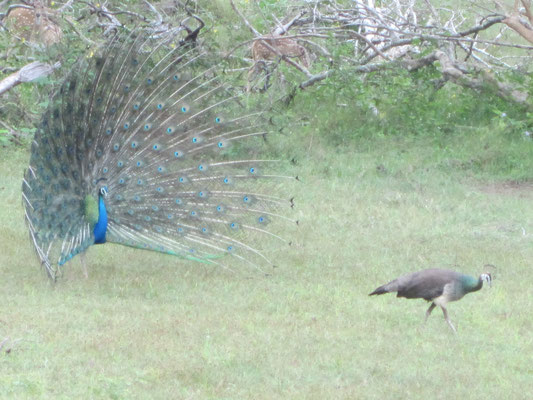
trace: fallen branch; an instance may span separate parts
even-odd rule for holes
[[[31,82],[37,79],[47,76],[52,73],[55,69],[59,68],[61,64],[58,62],[52,66],[51,65],[36,61],[29,64],[23,67],[18,71],[12,74],[0,81],[0,95],[4,93],[14,87],[22,83]]]

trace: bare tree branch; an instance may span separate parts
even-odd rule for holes
[[[235,5],[233,0],[230,0],[230,3],[233,9],[237,15],[238,15],[248,28],[256,37],[261,35],[249,22]]]
[[[52,73],[56,69],[60,67],[60,63],[59,62],[51,66],[51,65],[35,61],[25,66],[15,73],[12,74],[0,81],[0,95],[4,93],[14,87],[22,83],[30,82],[35,80],[46,76]]]

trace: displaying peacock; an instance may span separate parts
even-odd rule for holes
[[[260,187],[265,178],[284,178],[268,172],[275,162],[259,155],[267,130],[262,112],[245,107],[238,91],[231,89],[228,78],[206,53],[196,48],[178,46],[172,49],[149,37],[140,29],[129,34],[117,35],[95,54],[90,54],[79,61],[52,97],[50,106],[43,116],[32,145],[30,162],[23,181],[23,200],[30,237],[41,261],[51,278],[55,279],[63,264],[92,245],[110,242],[166,253],[193,260],[228,266],[232,255],[255,266],[271,263],[256,245],[266,237],[282,238],[270,230],[269,222],[287,218],[278,208],[292,205],[292,200],[279,198]]]
[[[427,269],[402,276],[390,282],[375,289],[370,295],[379,295],[392,292],[397,292],[397,297],[402,297],[410,299],[417,298],[421,298],[432,303],[426,312],[425,322],[433,310],[437,305],[441,307],[446,321],[452,330],[456,333],[456,329],[448,317],[446,306],[448,302],[460,300],[466,294],[480,290],[485,282],[491,285],[492,277],[490,273],[483,273],[478,278],[451,270],[439,269]]]

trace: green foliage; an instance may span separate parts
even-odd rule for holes
[[[347,69],[335,74],[320,86],[300,93],[296,97],[293,112],[300,118],[313,121],[312,129],[330,144],[334,146],[341,144],[354,143],[361,138],[370,139],[384,135],[442,137],[443,140],[465,130],[474,133],[477,129],[494,128],[505,132],[509,137],[522,138],[526,130],[532,128],[531,115],[495,96],[485,94],[480,98],[480,94],[449,83],[439,89],[434,86],[438,73],[430,67],[413,74],[403,70],[386,71],[363,75],[355,74]]]

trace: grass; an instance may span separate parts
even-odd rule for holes
[[[503,135],[502,130],[482,128],[445,137],[383,136],[369,140],[360,139],[342,148],[329,146],[308,131],[287,139],[299,144],[301,183],[295,186],[299,228],[290,234],[294,245],[288,249],[269,244],[279,266],[271,276],[235,274],[157,254],[111,245],[93,247],[88,251],[89,279],[84,279],[78,258],[67,264],[63,278],[53,286],[38,267],[24,226],[20,195],[21,177],[28,158],[26,152],[0,149],[1,238],[0,243],[0,373],[0,398],[13,399],[83,398],[142,399],[194,398],[253,399],[294,398],[324,399],[529,398],[533,390],[531,292],[533,245],[533,187],[530,183],[533,143]],[[454,337],[437,310],[423,327],[424,302],[396,299],[393,295],[368,298],[369,291],[401,274],[428,267],[450,268],[478,275],[488,262],[497,266],[494,287],[468,296],[449,307],[450,317],[459,329]]]

